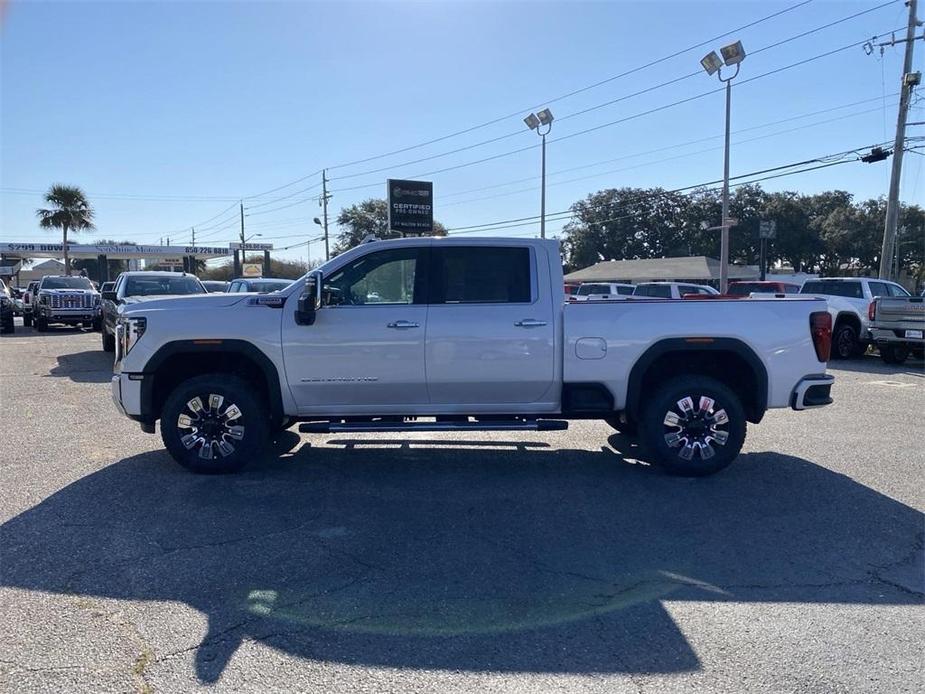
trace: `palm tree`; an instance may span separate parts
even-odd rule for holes
[[[44,198],[51,208],[36,210],[40,226],[44,229],[62,229],[63,248],[65,271],[68,276],[72,273],[69,262],[68,231],[79,232],[95,228],[93,224],[94,211],[90,206],[84,193],[79,187],[56,184],[51,186]]]

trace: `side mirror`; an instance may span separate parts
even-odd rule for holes
[[[297,324],[302,325],[312,325],[315,321],[317,311],[321,309],[322,305],[322,292],[323,276],[321,272],[317,272],[308,277],[305,288],[299,298],[297,310],[295,316]]]
[[[117,301],[116,291],[103,291],[101,295],[102,300],[111,301]]]

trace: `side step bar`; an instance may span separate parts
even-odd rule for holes
[[[346,433],[410,431],[445,432],[476,431],[559,431],[568,429],[568,421],[539,419],[526,421],[522,420],[469,422],[437,421],[418,422],[414,421],[401,422],[387,421],[351,422],[307,422],[299,424],[299,432],[304,433]]]

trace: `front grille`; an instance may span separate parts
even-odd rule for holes
[[[51,308],[74,309],[88,309],[93,307],[93,295],[89,294],[66,294],[62,295],[56,294],[51,296]]]

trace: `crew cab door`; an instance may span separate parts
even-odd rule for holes
[[[297,325],[294,314],[295,296],[288,301],[282,328],[282,341],[288,382],[300,412],[333,414],[341,412],[379,414],[387,413],[391,407],[427,404],[424,346],[428,307],[425,302],[426,294],[428,244],[373,251],[353,259],[323,278],[323,307],[317,311],[313,325]]]
[[[431,252],[430,305],[427,327],[426,363],[429,399],[433,405],[485,404],[493,407],[512,404],[511,413],[518,410],[518,406],[547,400],[553,383],[555,354],[553,302],[550,293],[547,259],[538,260],[536,249],[529,245],[487,243],[483,245],[457,244],[448,239],[433,244]],[[537,277],[538,269],[543,269],[542,280]]]

